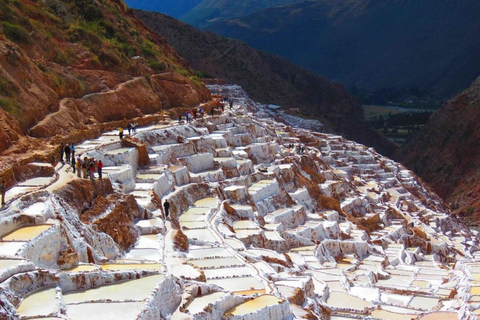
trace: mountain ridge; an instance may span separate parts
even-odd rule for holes
[[[287,6],[266,9],[226,21],[216,21],[204,29],[224,36],[241,39],[254,48],[278,54],[299,65],[324,75],[328,78],[344,83],[348,87],[355,87],[370,91],[393,88],[408,90],[412,88],[423,90],[437,97],[450,98],[464,90],[480,73],[480,65],[475,58],[480,51],[480,43],[476,35],[480,30],[480,23],[477,18],[480,13],[480,5],[477,1],[469,0],[463,2],[445,1],[440,4],[436,1],[424,1],[420,2],[402,1],[343,0],[339,1],[318,0],[313,2],[304,2]]]

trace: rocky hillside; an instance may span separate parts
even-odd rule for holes
[[[211,93],[195,78],[191,76],[187,64],[167,43],[165,39],[147,29],[121,1],[72,0],[64,1],[51,0],[34,2],[26,0],[11,0],[0,3],[0,19],[1,23],[0,42],[0,147],[2,166],[14,159],[21,160],[20,154],[29,154],[31,159],[42,157],[43,150],[49,149],[45,139],[58,135],[56,140],[64,140],[68,142],[85,139],[87,135],[94,135],[106,128],[99,125],[115,121],[127,122],[132,118],[156,113],[167,108],[192,106],[209,99]]]
[[[206,29],[223,36],[241,39],[254,48],[278,54],[297,64],[358,90],[372,92],[382,89],[393,93],[411,91],[418,95],[429,95],[451,98],[465,89],[480,73],[479,53],[480,47],[480,19],[480,2],[475,0],[457,1],[444,0],[440,1],[429,0],[423,1],[397,0],[378,1],[374,0],[318,0],[262,10],[226,21],[209,18],[212,22]]]
[[[323,77],[308,71],[278,56],[252,49],[240,41],[221,37],[211,33],[198,31],[192,27],[173,18],[161,14],[142,11],[135,11],[136,15],[148,26],[157,33],[162,34],[181,56],[188,60],[192,68],[222,79],[230,83],[240,84],[255,100],[265,103],[272,103],[291,108],[299,108],[305,114],[316,116],[335,132],[344,134],[348,138],[373,146],[383,153],[389,153],[395,148],[363,123],[363,110],[360,104],[347,93],[343,85],[329,81]]]
[[[480,150],[479,146],[480,128],[478,124],[480,120],[480,78],[477,78],[469,88],[455,98],[449,101],[438,111],[432,116],[426,126],[417,134],[415,138],[396,154],[396,158],[409,167],[426,180],[434,188],[436,192],[448,201],[459,215],[467,216],[466,220],[478,225],[480,216],[480,188],[478,182],[480,178]]]

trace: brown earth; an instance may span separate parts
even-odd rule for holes
[[[7,2],[0,7],[0,19],[3,28],[0,34],[0,176],[5,176],[14,162],[24,164],[33,160],[48,161],[56,146],[51,146],[59,141],[74,143],[100,135],[102,130],[110,128],[109,123],[126,125],[130,119],[158,113],[170,108],[185,108],[194,107],[210,99],[210,93],[191,73],[186,62],[168,45],[165,39],[147,29],[121,1],[107,0],[60,1],[56,0],[37,2],[23,1]]]
[[[480,187],[478,183],[480,176],[480,149],[479,145],[480,133],[480,115],[478,111],[480,107],[480,77],[467,89],[455,98],[449,101],[433,115],[423,129],[414,138],[395,154],[395,158],[403,163],[430,184],[436,192],[448,202],[455,213],[464,217],[465,222],[478,226],[480,222]]]

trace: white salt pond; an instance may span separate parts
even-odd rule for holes
[[[30,206],[22,211],[25,214],[30,215],[34,215],[41,214],[42,212],[45,208],[45,203],[43,202],[38,202]]]
[[[17,241],[28,241],[38,236],[43,232],[48,229],[52,227],[52,225],[48,224],[42,224],[44,225],[39,225],[20,228],[2,237],[2,240]]]
[[[37,189],[37,187],[25,186],[14,186],[7,191],[5,197],[5,201],[7,201],[7,202],[16,197],[23,194],[33,191]]]
[[[193,315],[200,312],[207,306],[211,303],[217,301],[226,295],[228,294],[224,292],[217,292],[215,293],[214,293],[195,298],[188,306],[187,309],[189,313]]]
[[[371,316],[376,319],[387,320],[408,320],[417,319],[418,317],[417,315],[407,314],[395,313],[390,311],[382,310],[376,310],[372,311]]]
[[[211,269],[204,269],[203,271],[207,279],[221,278],[225,278],[230,277],[233,275],[241,277],[246,276],[252,276],[254,275],[254,271],[252,268],[248,267],[231,267],[233,268]]]
[[[214,208],[217,208],[219,203],[217,198],[213,198],[209,197],[211,198],[204,198],[196,201],[194,204],[195,207]]]
[[[213,258],[207,259],[189,260],[189,263],[194,265],[201,269],[207,269],[224,268],[240,266],[244,266],[245,264],[241,261],[238,259],[234,257],[227,257],[225,258]]]
[[[152,249],[151,248],[141,249],[134,248],[125,255],[126,260],[127,259],[156,261],[157,262],[161,260],[159,249],[156,248]]]
[[[183,230],[184,234],[189,238],[192,239],[196,239],[211,242],[216,242],[217,240],[216,238],[209,229],[191,229],[189,230]]]
[[[47,289],[35,292],[29,295],[22,301],[17,309],[18,314],[22,317],[45,316],[52,315],[57,309],[56,290],[55,288]]]
[[[326,302],[329,305],[334,308],[347,309],[352,309],[362,311],[367,308],[371,308],[372,304],[364,300],[343,292],[338,292],[334,291],[330,292]]]
[[[230,316],[228,315],[236,316],[250,314],[269,306],[275,305],[282,302],[284,300],[275,296],[269,295],[264,295],[248,301],[237,306],[225,312],[224,316]]]
[[[248,276],[250,277],[223,278],[221,279],[207,279],[207,283],[215,284],[229,291],[233,291],[233,292],[237,291],[252,290],[265,289],[265,285],[261,281],[254,277]]]
[[[13,241],[15,242],[10,241],[6,242],[4,241],[0,241],[0,255],[5,256],[13,256],[17,253],[19,249],[23,247],[28,242],[20,241]]]
[[[180,224],[182,228],[189,229],[203,229],[207,228],[208,225],[207,222],[203,221],[180,221]]]
[[[164,275],[152,275],[154,276],[149,276],[138,279],[126,281],[114,284],[101,286],[100,287],[87,290],[65,293],[62,298],[66,304],[73,304],[85,302],[99,301],[108,299],[115,301],[123,301],[127,300],[132,301],[141,301],[149,297],[156,285],[164,279]],[[108,310],[114,307],[107,307]]]
[[[33,186],[37,187],[46,185],[52,182],[53,178],[54,177],[36,177],[38,178],[33,178],[22,182],[17,185],[20,186]]]
[[[67,305],[67,314],[70,320],[75,320],[132,320],[136,319],[142,308],[146,304],[143,302],[98,302],[94,303],[86,303],[70,305]]]
[[[86,265],[78,265],[70,269],[64,270],[62,271],[69,272],[85,272],[94,271],[99,269],[99,267],[94,265],[90,265],[84,264]]]
[[[160,243],[158,239],[157,240],[157,235],[153,234],[154,235],[143,235],[139,237],[139,241],[135,248],[140,249],[148,249],[146,248],[159,249],[160,247]]]
[[[232,257],[233,255],[226,249],[222,247],[213,247],[215,248],[211,248],[199,249],[189,250],[188,257],[188,258],[193,259],[203,259],[215,257]]]
[[[161,264],[155,263],[118,263],[116,264],[108,264],[100,265],[101,269],[104,270],[116,271],[125,270],[161,270],[162,266]]]

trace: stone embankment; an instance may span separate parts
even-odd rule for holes
[[[404,167],[366,147],[338,136],[296,128],[274,121],[261,106],[248,99],[238,86],[223,86],[218,89],[235,99],[234,110],[227,110],[221,115],[196,120],[188,124],[175,121],[139,128],[134,138],[121,142],[114,131],[77,145],[77,154],[103,160],[105,180],[77,180],[68,166],[56,165],[56,177],[34,178],[9,195],[9,203],[0,214],[0,312],[5,318],[20,319],[44,318],[59,319],[221,319],[345,319],[358,318],[393,319],[476,319],[480,311],[480,258],[477,235],[450,216],[442,201]],[[165,219],[164,201],[170,202],[169,218]]]

